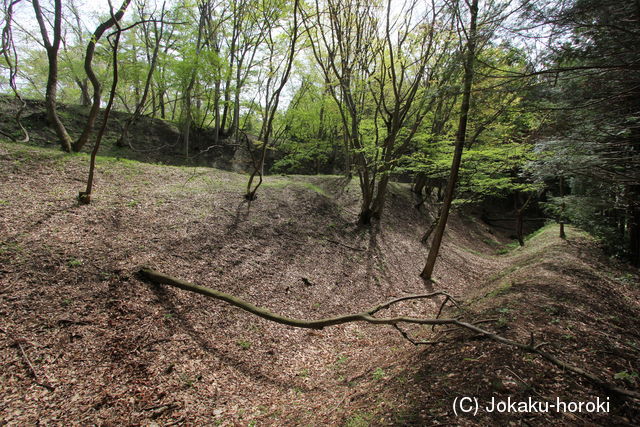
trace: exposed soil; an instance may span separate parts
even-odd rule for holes
[[[456,396],[472,395],[487,403],[493,397],[582,400],[607,397],[606,392],[529,354],[464,333],[445,334],[445,343],[418,349],[392,328],[355,323],[312,332],[274,324],[217,301],[172,288],[154,286],[139,279],[135,273],[144,265],[196,283],[231,293],[290,317],[315,318],[358,311],[390,298],[425,291],[425,284],[417,277],[428,250],[418,241],[428,222],[414,207],[408,186],[394,183],[382,225],[370,229],[354,226],[359,201],[357,184],[342,177],[268,177],[250,208],[242,198],[246,176],[214,169],[160,166],[107,158],[99,159],[93,204],[80,207],[74,200],[86,176],[88,157],[0,142],[0,385],[0,421],[12,424],[279,425],[529,424],[639,424],[637,406],[611,398],[611,414],[480,414],[476,417],[455,417],[451,405]],[[436,270],[438,286],[465,301],[472,318],[497,318],[486,327],[524,342],[532,331],[539,340],[549,342],[548,351],[623,387],[639,390],[640,353],[638,272],[603,258],[593,240],[570,228],[568,241],[557,240],[555,227],[546,228],[521,248],[497,256],[508,241],[469,211],[453,216]],[[436,314],[437,305],[425,302],[407,302],[396,312],[429,317]],[[441,332],[423,328],[411,331],[423,338],[442,339]]]

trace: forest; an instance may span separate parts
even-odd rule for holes
[[[107,425],[638,425],[640,417],[640,3],[613,0],[2,0],[0,60],[0,371],[0,425]]]

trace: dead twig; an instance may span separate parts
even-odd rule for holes
[[[47,382],[40,380],[39,376],[36,370],[31,362],[22,345],[19,341],[15,341],[15,343],[19,349],[23,358],[23,359],[29,368],[30,371],[35,380],[36,384],[40,385],[50,391],[54,391],[55,387],[51,385],[47,380]]]

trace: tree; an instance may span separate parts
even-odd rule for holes
[[[306,30],[316,62],[322,71],[328,90],[339,109],[350,158],[358,175],[362,198],[359,219],[360,224],[369,224],[372,219],[379,219],[382,213],[388,182],[398,160],[407,149],[434,99],[428,85],[446,62],[448,39],[446,8],[435,3],[422,15],[417,14],[417,2],[408,2],[399,10],[392,12],[392,4],[388,0],[380,17],[376,5],[358,0],[343,2],[328,0],[321,5],[317,0],[314,11],[303,14]],[[445,30],[441,33],[437,33],[441,26]]]
[[[291,71],[296,50],[296,45],[299,35],[299,0],[295,0],[292,12],[292,21],[286,32],[288,36],[285,51],[281,53],[276,39],[277,33],[281,28],[270,26],[266,37],[268,77],[264,87],[265,91],[265,102],[262,128],[260,134],[262,141],[259,157],[254,160],[254,168],[248,180],[245,198],[250,201],[255,200],[257,191],[262,183],[267,150],[273,130],[273,124],[279,105],[281,94],[289,78]],[[267,15],[265,15],[266,21],[278,17],[279,10],[278,3],[274,3],[271,9],[266,9]],[[257,175],[258,181],[254,186],[254,180]]]
[[[273,322],[299,328],[312,329],[322,329],[327,327],[355,322],[364,322],[376,325],[389,325],[393,327],[406,339],[414,345],[433,345],[433,341],[416,341],[399,325],[404,324],[440,326],[447,325],[457,328],[468,330],[499,343],[517,348],[525,352],[539,355],[547,361],[556,366],[576,374],[609,391],[623,398],[640,399],[640,393],[615,386],[601,379],[596,375],[576,366],[569,364],[546,352],[540,348],[548,343],[536,343],[533,334],[527,344],[511,340],[482,328],[477,325],[488,320],[475,321],[465,321],[458,318],[444,318],[440,317],[445,306],[449,303],[460,309],[459,303],[446,292],[438,291],[425,294],[408,295],[389,300],[369,308],[364,311],[315,320],[297,319],[276,314],[262,307],[257,306],[236,296],[210,288],[181,280],[143,266],[138,272],[139,276],[148,282],[173,286],[191,292],[196,293],[225,302],[254,315]],[[407,316],[380,317],[380,312],[405,301],[434,299],[440,297],[445,297],[435,318],[426,318]]]
[[[87,142],[92,131],[100,108],[101,96],[101,84],[96,75],[92,67],[92,63],[97,43],[105,32],[114,25],[121,20],[131,0],[123,0],[122,4],[115,14],[112,14],[108,19],[97,26],[87,46],[84,62],[84,69],[93,87],[93,95],[92,104],[86,124],[80,136],[73,145],[73,151],[80,151]]]
[[[62,0],[54,0],[53,37],[54,38],[50,39],[42,9],[38,0],[32,0],[32,3],[41,34],[43,44],[47,52],[48,64],[48,73],[45,98],[47,111],[47,116],[49,124],[53,126],[60,141],[61,146],[64,151],[70,152],[72,149],[72,141],[57,113],[56,108],[56,99],[58,79],[58,52],[60,47],[62,26]]]
[[[625,256],[636,266],[640,265],[640,148],[640,76],[638,69],[640,54],[636,47],[640,41],[640,10],[637,3],[616,1],[572,0],[559,5],[548,2],[539,2],[530,5],[527,16],[537,24],[550,26],[553,30],[548,42],[548,55],[544,58],[546,67],[536,73],[540,81],[542,103],[538,106],[552,113],[548,125],[537,146],[544,155],[535,165],[540,179],[550,183],[556,190],[556,197],[551,199],[550,211],[562,221],[566,219],[591,231],[606,242],[611,251]]]
[[[14,43],[12,30],[13,16],[13,8],[22,0],[3,0],[3,7],[5,24],[2,30],[2,42],[1,47],[3,57],[9,70],[9,84],[13,93],[20,104],[20,106],[15,116],[16,123],[23,134],[23,138],[19,141],[25,143],[29,141],[29,134],[22,124],[21,120],[21,116],[26,106],[25,102],[22,98],[18,90],[16,80],[18,72],[18,54]],[[18,141],[13,135],[1,132],[3,135],[7,136],[13,140]]]
[[[63,54],[61,58],[63,61],[63,69],[70,74],[71,79],[76,83],[80,92],[80,104],[84,106],[91,106],[91,97],[89,93],[89,80],[84,71],[81,60],[82,54],[80,50],[84,48],[86,41],[85,31],[80,12],[74,0],[65,2],[67,9],[71,12],[73,19],[69,21],[75,39],[72,45],[66,32],[62,40]]]
[[[97,135],[91,154],[89,172],[87,182],[86,190],[79,193],[78,199],[80,204],[89,204],[91,200],[96,157],[100,147],[101,141],[104,135],[111,110],[113,106],[118,80],[118,53],[119,43],[122,31],[120,24],[120,20],[114,12],[110,1],[109,0],[110,15],[117,29],[115,33],[115,39],[112,45],[112,82],[109,94],[108,102],[104,112],[102,125]],[[124,12],[121,6],[120,11]]]
[[[435,232],[421,277],[426,280],[432,280],[432,276],[453,199],[464,146],[467,134],[468,115],[470,106],[471,92],[474,74],[473,70],[476,51],[477,40],[478,0],[472,0],[471,4],[467,3],[469,7],[469,19],[468,32],[466,32],[466,49],[464,69],[462,100],[455,143],[455,149],[450,172],[442,206]]]
[[[163,2],[159,20],[155,20],[152,15],[149,19],[153,22],[154,41],[151,43],[148,25],[144,15],[144,4],[139,4],[139,14],[147,52],[147,59],[150,65],[146,77],[142,95],[133,113],[125,123],[120,137],[116,143],[119,146],[124,146],[128,141],[128,133],[129,129],[139,118],[142,114],[147,104],[147,100],[151,87],[152,80],[158,60],[158,55],[160,46],[164,32],[165,20],[165,12],[166,2]],[[150,46],[152,46],[152,53],[149,54]]]

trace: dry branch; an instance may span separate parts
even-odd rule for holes
[[[530,342],[526,344],[511,340],[479,327],[473,322],[466,322],[453,318],[421,318],[405,316],[389,317],[374,317],[374,314],[393,305],[404,301],[420,299],[432,299],[443,296],[457,306],[455,299],[445,292],[439,291],[426,294],[410,295],[396,298],[372,307],[366,311],[315,320],[298,319],[282,316],[232,295],[206,287],[184,281],[143,266],[139,271],[141,277],[152,283],[169,285],[200,294],[223,301],[270,321],[295,327],[311,329],[321,329],[325,327],[360,321],[380,325],[391,325],[399,331],[403,337],[415,344],[428,343],[432,342],[419,342],[412,339],[397,325],[403,323],[427,325],[450,325],[469,330],[497,342],[516,347],[526,352],[537,354],[558,367],[570,371],[583,377],[600,387],[621,397],[630,398],[640,400],[640,393],[621,388],[602,380],[595,375],[575,366],[571,365],[540,349],[545,343],[536,344],[532,332]],[[439,309],[438,317],[443,310]]]
[[[20,342],[16,340],[16,344],[19,349],[24,361],[28,367],[30,372],[35,380],[36,384],[37,384],[45,388],[49,391],[54,391],[55,388],[47,381],[42,381],[39,376],[35,368]]]

